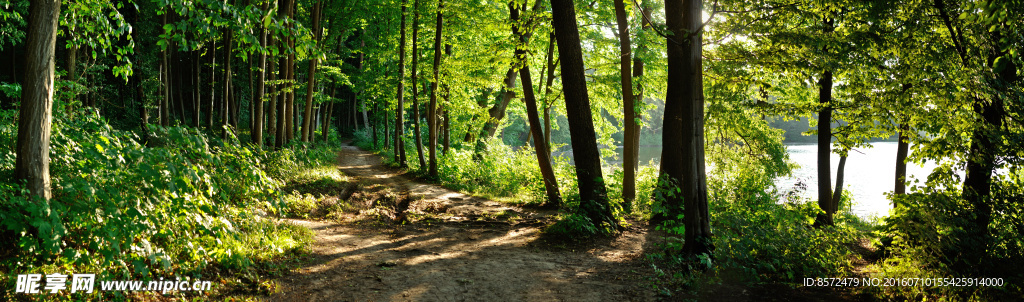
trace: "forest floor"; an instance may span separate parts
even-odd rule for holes
[[[787,285],[752,286],[728,282],[701,289],[696,295],[669,296],[654,290],[650,261],[643,256],[661,239],[648,226],[635,223],[618,236],[582,242],[547,237],[541,229],[554,222],[556,212],[515,207],[454,191],[418,180],[383,164],[379,155],[345,145],[338,153],[338,166],[355,184],[338,196],[351,205],[342,216],[331,221],[290,220],[315,231],[316,237],[308,258],[276,280],[278,290],[266,300],[279,301],[643,301],[689,299],[719,301],[754,301],[767,299],[777,301],[860,300],[846,293],[822,289],[793,288]]]

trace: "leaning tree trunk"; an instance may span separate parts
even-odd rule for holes
[[[668,194],[665,204],[668,209],[668,219],[674,219],[679,210],[683,211],[684,239],[683,253],[694,255],[708,253],[712,248],[710,222],[708,207],[705,170],[703,120],[704,102],[702,74],[702,41],[701,18],[703,1],[665,0],[666,24],[673,35],[667,39],[667,79],[670,84],[667,88],[664,127],[664,144],[662,168],[665,174],[665,180],[681,189],[681,194]]]
[[[521,64],[520,77],[523,88],[524,97],[530,129],[530,133],[535,139],[534,147],[539,166],[547,195],[547,200],[546,205],[556,207],[560,206],[562,203],[557,180],[552,167],[548,148],[544,140],[540,139],[543,135],[535,96],[528,61],[528,54],[525,47],[529,42],[529,35],[519,26],[520,16],[519,10],[514,4],[510,4],[510,13],[512,22],[513,35],[517,37],[522,47],[517,46],[515,52],[515,58],[523,61],[515,63]],[[529,143],[529,137],[526,142]]]
[[[580,211],[597,226],[605,224],[617,229],[619,225],[612,215],[606,194],[601,167],[601,159],[599,154],[587,89],[579,34],[572,0],[552,0],[552,25],[556,32],[557,44],[561,59],[561,75],[572,144],[575,159],[580,198]]]
[[[18,133],[16,151],[15,178],[20,181],[25,181],[28,192],[44,200],[51,199],[49,167],[49,154],[50,132],[52,119],[51,114],[54,92],[55,49],[57,32],[57,23],[60,12],[60,0],[40,0],[30,2],[25,52],[22,106],[19,111]]]
[[[844,171],[848,156],[845,155],[840,157],[840,160],[838,164],[835,189],[831,199],[832,203],[831,207],[837,212],[840,207],[840,203],[843,191]]]

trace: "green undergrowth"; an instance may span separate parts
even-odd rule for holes
[[[278,151],[267,151],[245,147],[234,137],[221,140],[190,128],[150,126],[147,146],[135,132],[113,129],[102,116],[85,112],[74,119],[55,119],[50,146],[50,163],[53,198],[47,202],[29,196],[22,185],[13,181],[16,133],[15,111],[1,111],[0,116],[0,246],[0,285],[14,289],[16,274],[97,273],[97,280],[136,280],[181,279],[214,281],[214,291],[201,294],[171,292],[170,296],[201,298],[224,293],[217,287],[259,291],[262,286],[259,276],[275,271],[291,258],[303,254],[313,235],[308,229],[279,221],[280,216],[303,216],[305,204],[295,201],[297,196],[323,195],[342,186],[346,179],[333,167],[334,155],[330,147],[304,148],[296,146]],[[85,295],[65,291],[61,294],[37,296],[44,299],[124,299],[123,292],[107,292]]]
[[[943,285],[872,288],[877,296],[885,299],[904,298],[916,300],[983,301],[1001,301],[1024,300],[1024,273],[1020,269],[1024,264],[1024,239],[1020,235],[1024,230],[1024,209],[1019,204],[1024,198],[1024,175],[1015,169],[994,179],[991,196],[983,201],[992,208],[991,222],[984,231],[975,226],[976,206],[963,199],[951,169],[937,169],[924,186],[914,188],[913,193],[896,198],[897,206],[884,221],[877,244],[886,257],[871,267],[876,277],[883,278],[946,278]]]

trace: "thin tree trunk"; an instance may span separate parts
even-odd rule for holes
[[[837,212],[840,207],[840,203],[843,191],[844,171],[848,156],[841,156],[837,168],[836,183],[834,192],[832,196],[832,208]]]
[[[222,103],[220,107],[222,109],[221,116],[221,133],[222,139],[227,139],[227,129],[230,124],[229,116],[230,104],[230,94],[232,77],[231,62],[232,54],[231,56],[232,44],[232,35],[229,31],[225,33],[225,58],[224,69],[223,67],[224,79],[223,87],[224,89]]]
[[[200,128],[202,123],[200,111],[202,82],[200,77],[201,75],[201,59],[200,52],[196,49],[193,53],[194,59],[193,63],[194,83],[193,88],[195,95],[192,106],[193,106],[193,122],[196,129]]]
[[[601,167],[601,160],[597,146],[586,82],[579,34],[572,0],[552,0],[552,21],[556,34],[558,48],[561,58],[561,75],[573,150],[575,159],[580,198],[580,210],[596,226],[600,227],[605,223],[617,229],[619,225],[612,215],[607,199]]]
[[[148,121],[148,109],[146,106],[146,99],[143,91],[142,78],[140,73],[136,72],[131,76],[131,80],[135,87],[135,94],[134,96],[139,107],[139,111],[140,121],[139,125],[142,133],[141,140],[142,145],[148,145],[149,140]],[[138,8],[138,6],[133,6],[135,9],[130,10],[133,24],[140,24],[141,13]],[[139,31],[132,31],[131,35],[133,40],[139,41]],[[135,62],[141,62],[141,57],[140,53],[135,53],[133,58]]]
[[[275,149],[279,149],[283,147],[287,137],[288,127],[287,129],[288,115],[287,107],[288,103],[288,91],[290,84],[286,81],[290,80],[289,71],[290,67],[289,56],[285,54],[278,59],[278,78],[285,81],[278,90],[281,98],[277,101],[277,106],[274,110],[277,112],[276,121],[276,129],[274,145]],[[285,13],[283,17],[288,17],[291,6],[288,0],[283,0],[281,6]],[[290,39],[285,37],[281,39],[281,46],[288,46]]]
[[[210,78],[209,85],[210,91],[206,110],[206,128],[213,131],[214,111],[214,106],[216,91],[215,87],[216,55],[216,37],[214,37],[210,43],[209,63],[210,65]]]
[[[525,47],[529,42],[529,34],[524,29],[519,26],[520,14],[519,10],[514,4],[510,4],[510,15],[513,25],[513,35],[517,37],[519,41],[522,45],[516,47],[515,57],[521,60],[520,79],[522,84],[527,114],[530,128],[529,132],[531,136],[538,138],[542,137],[542,131],[538,114],[538,109],[533,87],[528,61],[529,57]],[[547,195],[546,206],[559,207],[562,203],[557,181],[551,165],[550,154],[547,146],[543,140],[537,139],[533,144]],[[526,142],[529,143],[529,137]]]
[[[436,179],[438,177],[437,156],[438,133],[437,106],[438,83],[440,82],[440,73],[439,73],[441,57],[441,42],[443,26],[443,16],[442,12],[444,8],[443,0],[438,0],[438,7],[436,13],[435,35],[434,40],[433,73],[433,81],[430,87],[430,97],[427,116],[428,126],[428,137],[429,165],[428,172],[429,176]]]
[[[67,51],[67,65],[66,70],[68,71],[67,76],[68,81],[72,83],[77,83],[77,58],[78,46],[72,45]],[[76,92],[74,91],[77,87],[73,87],[70,94],[69,103],[73,104],[76,98]],[[73,112],[72,106],[68,106],[69,114]],[[75,33],[69,33],[69,39],[70,40],[70,35],[73,35]]]
[[[162,80],[164,92],[160,108],[160,125],[165,127],[169,126],[171,113],[170,110],[170,105],[172,101],[173,78],[171,76],[171,67],[169,63],[169,57],[168,53],[170,49],[170,45],[167,45],[165,49],[161,51],[161,66],[163,81]],[[162,22],[165,26],[168,22],[168,18],[169,12],[165,12],[162,18]]]
[[[412,99],[414,137],[420,170],[427,166],[423,152],[423,145],[421,136],[420,119],[420,107],[418,101],[418,92],[417,88],[418,80],[418,70],[417,72],[419,58],[418,49],[419,8],[419,0],[414,0],[413,21],[412,46],[411,77]]]
[[[442,84],[444,92],[443,96],[445,101],[446,106],[441,106],[444,107],[443,113],[444,117],[444,128],[443,149],[442,153],[446,155],[448,154],[450,147],[450,139],[451,129],[449,113],[447,106],[450,106],[452,104],[450,98],[450,88],[447,80]],[[445,54],[448,59],[452,58],[451,57],[452,51],[452,44],[446,44],[445,49]]]
[[[253,117],[251,121],[251,133],[252,141],[256,146],[261,148],[264,143],[263,137],[264,119],[264,106],[263,102],[265,87],[265,83],[267,71],[267,54],[261,51],[259,55],[258,69],[259,68],[257,81],[252,102],[254,107]],[[268,46],[267,35],[267,30],[260,25],[260,44],[263,46]],[[261,11],[266,12],[268,7],[267,1],[261,4]]]
[[[400,167],[407,167],[406,157],[402,138],[403,134],[404,96],[405,57],[406,39],[406,30],[405,21],[407,2],[406,0],[402,0],[400,30],[399,67],[399,72],[397,90],[397,97],[395,127],[394,145],[395,151],[395,160],[398,162]]]
[[[551,97],[552,91],[552,87],[555,76],[554,75],[554,71],[557,65],[554,54],[556,39],[554,32],[552,31],[549,36],[549,43],[547,53],[547,82],[545,83],[544,110],[544,139],[547,146],[551,146],[551,135],[552,131],[551,126],[551,107],[555,100]]]
[[[266,121],[267,129],[266,133],[274,136],[274,142],[265,142],[270,146],[274,146],[278,135],[277,118],[278,120],[277,111],[278,113],[277,107],[279,97],[278,88],[280,85],[275,83],[277,79],[277,74],[276,69],[278,65],[274,62],[267,62],[268,67],[266,72],[269,76],[269,82],[272,83],[268,89],[270,94],[268,106],[265,110],[267,115],[268,115]],[[269,45],[274,46],[276,38],[270,37]]]
[[[294,128],[296,120],[295,103],[296,71],[296,58],[294,52],[287,55],[287,78],[290,88],[286,94],[287,100],[282,111],[285,117],[284,122],[282,147],[283,144],[294,140],[295,131]],[[297,4],[297,0],[288,0],[287,15],[288,19],[295,23],[294,19]],[[295,49],[295,38],[290,37],[286,39],[289,49]],[[295,31],[295,24],[289,24],[289,30]]]
[[[19,111],[19,118],[15,172],[15,179],[25,181],[28,192],[44,200],[51,199],[49,167],[49,150],[51,123],[52,119],[51,114],[54,92],[55,49],[57,32],[57,22],[60,15],[60,0],[40,0],[30,2],[26,39],[25,56],[22,105]]]
[[[620,68],[621,88],[623,101],[624,123],[624,146],[622,194],[624,210],[628,213],[632,210],[632,203],[635,198],[635,176],[638,158],[633,143],[637,124],[635,120],[635,106],[633,98],[631,60],[631,45],[627,14],[623,0],[615,0],[614,4],[616,16],[618,33],[620,41]]]
[[[898,140],[896,160],[895,179],[894,194],[898,196],[905,194],[906,184],[906,170],[907,166],[906,161],[909,152],[909,139],[906,134],[909,130],[909,126],[905,123],[901,123],[900,127],[900,131],[898,135]],[[894,207],[896,207],[897,203],[894,203]]]
[[[311,122],[313,101],[313,97],[317,59],[314,57],[309,59],[309,74],[307,80],[307,92],[301,139],[304,142],[308,142],[313,135],[315,135],[311,127]],[[322,1],[317,1],[312,13],[315,44],[319,42],[321,33],[320,24],[320,10],[322,5]]]
[[[664,127],[663,180],[668,181],[672,187],[678,185],[682,194],[668,194],[665,204],[668,209],[667,218],[674,219],[682,209],[683,223],[685,227],[683,252],[692,255],[708,253],[712,248],[705,173],[703,119],[704,102],[702,76],[702,43],[701,18],[703,1],[665,0],[666,25],[672,34],[667,40],[667,79],[670,84],[667,88]]]

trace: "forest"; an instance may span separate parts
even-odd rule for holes
[[[1001,301],[1024,300],[1024,129],[1024,1],[1015,0],[193,0],[0,0],[0,296],[0,300],[278,301],[283,300],[398,301],[748,301]]]

